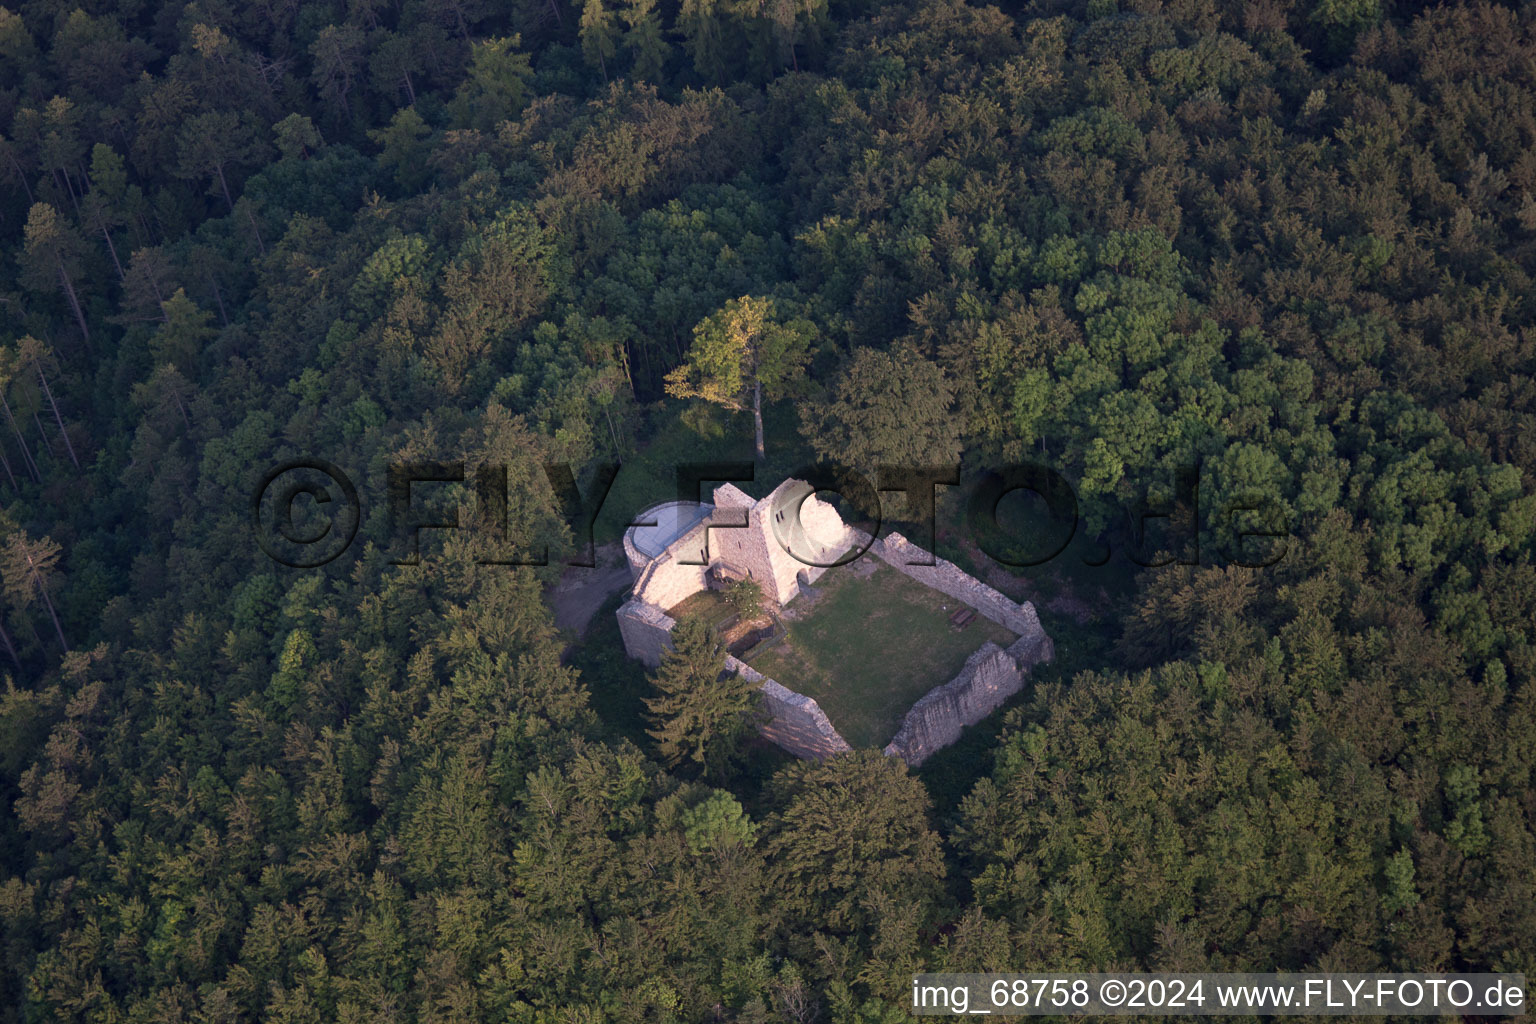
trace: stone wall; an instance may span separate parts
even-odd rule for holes
[[[616,613],[626,653],[652,668],[658,667],[663,652],[671,648],[671,631],[676,622],[661,609],[632,596]]]
[[[749,575],[760,587],[766,602],[783,604],[787,593],[775,577],[766,538],[762,535],[760,517],[754,514],[756,501],[732,484],[724,484],[714,490],[712,499],[716,509],[709,535],[711,557]]]
[[[1006,649],[1006,653],[1012,657],[1021,670],[1026,672],[1034,665],[1051,661],[1054,657],[1054,644],[1050,637],[1041,629],[1037,635],[1023,635]],[[1034,608],[1026,604],[1032,613]]]
[[[958,739],[963,728],[977,723],[1022,689],[1024,670],[1007,651],[988,641],[970,656],[959,674],[951,681],[930,691],[908,711],[896,736],[884,750],[887,755],[899,757],[916,767],[934,752]]]
[[[977,610],[979,614],[1018,635],[1006,650],[989,641],[972,654],[957,677],[930,691],[911,707],[885,753],[917,766],[937,750],[954,742],[965,727],[976,724],[1022,689],[1024,677],[1032,666],[1052,659],[1055,650],[1030,602],[1017,602],[894,533],[871,543],[868,535],[843,526],[834,509],[807,498],[804,519],[810,533],[797,536],[836,555],[851,545],[867,546],[875,556],[911,578]],[[681,559],[699,559],[707,529],[702,524],[643,569],[632,596],[617,612],[627,654],[654,668],[670,645],[675,621],[665,611],[706,586],[705,567],[679,564]],[[747,515],[750,528],[712,531],[710,554],[741,568],[760,569],[766,595],[784,603],[799,591],[795,578],[801,568],[771,537],[774,501],[756,502],[728,483],[715,490],[716,522],[739,522]],[[767,720],[760,731],[773,742],[800,757],[821,758],[851,750],[815,700],[785,687],[728,655],[725,668],[760,684]],[[802,483],[787,480],[770,498],[779,497],[784,488]],[[806,574],[813,579],[823,571],[813,568]]]
[[[763,707],[769,717],[759,730],[773,742],[800,757],[820,758],[851,750],[814,699],[792,691],[728,654],[724,669],[761,684]],[[652,668],[659,666],[663,652],[671,648],[671,633],[676,621],[654,605],[632,598],[616,612],[626,653]]]
[[[701,524],[674,543],[662,554],[650,562],[641,573],[633,591],[636,597],[661,609],[671,609],[693,594],[707,588],[706,565],[685,563],[699,561],[705,542],[705,525]]]
[[[796,554],[818,563],[834,562],[850,545],[853,532],[843,524],[835,508],[817,499],[806,482],[787,478],[765,498],[757,502],[730,483],[719,486],[713,494],[717,523],[733,525],[718,527],[711,532],[711,552],[730,565],[747,572],[762,586],[765,597],[783,606],[798,596],[800,576],[812,583],[825,572],[825,565],[809,565]]]
[[[1006,650],[988,641],[970,657],[956,678],[930,691],[909,710],[896,737],[884,748],[887,754],[901,757],[915,767],[937,750],[957,740],[963,728],[978,723],[1022,689],[1024,677],[1032,666],[1052,660],[1055,649],[1030,602],[1017,602],[964,572],[957,566],[912,543],[895,531],[869,545],[871,553],[904,574],[976,610],[979,614],[1018,635]],[[857,543],[868,542],[868,534],[860,534]]]
[[[1015,602],[1002,593],[970,576],[953,563],[938,557],[909,541],[897,531],[871,544],[871,552],[900,572],[975,609],[978,613],[1024,638],[1039,638],[1045,635],[1032,604]]]
[[[782,748],[800,757],[818,759],[849,751],[851,747],[838,732],[814,699],[790,690],[729,655],[725,663],[727,671],[733,671],[750,680],[760,682],[764,709],[770,717],[760,730],[764,736]]]
[[[635,527],[632,526],[626,529],[622,539],[622,544],[626,560],[630,568],[632,578],[636,583],[640,580],[652,560],[649,556],[641,553],[636,547],[634,541]]]
[[[833,507],[810,494],[799,507],[798,521],[784,509],[810,485],[790,479],[761,501],[756,501],[729,483],[714,490],[714,510],[708,519],[668,546],[666,550],[647,563],[635,548],[630,531],[625,534],[625,552],[636,575],[634,593],[640,600],[667,610],[708,586],[706,565],[696,563],[721,561],[747,573],[761,585],[765,597],[783,606],[799,594],[799,578],[813,583],[826,568],[806,565],[785,549],[785,544],[817,562],[831,562],[848,549],[854,533],[844,525]],[[784,515],[782,540],[774,526],[779,515]]]

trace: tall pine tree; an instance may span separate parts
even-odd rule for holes
[[[669,766],[691,761],[712,774],[726,766],[750,724],[757,700],[757,684],[733,673],[722,675],[726,650],[715,628],[700,618],[687,618],[679,622],[672,632],[673,649],[665,653],[651,683],[658,694],[644,699],[653,727],[647,731],[657,740],[659,752]]]

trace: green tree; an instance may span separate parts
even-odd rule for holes
[[[623,40],[624,47],[633,53],[633,76],[640,81],[659,82],[663,80],[662,73],[671,51],[663,36],[659,17],[655,11],[655,0],[626,0],[621,16],[628,27]]]
[[[1404,910],[1419,902],[1419,895],[1414,884],[1414,867],[1411,853],[1406,850],[1400,850],[1387,859],[1384,870],[1384,876],[1387,883],[1387,890],[1383,899],[1384,906],[1389,912]]]
[[[351,109],[349,97],[361,72],[366,46],[366,36],[360,28],[349,23],[341,25],[330,25],[322,29],[309,48],[312,64],[311,79],[326,102],[331,105],[337,120],[351,116]]]
[[[184,289],[178,288],[163,306],[165,321],[157,327],[150,347],[158,363],[171,363],[184,373],[193,375],[204,347],[217,333],[211,325],[212,313],[202,309],[186,295]]]
[[[690,762],[712,773],[724,769],[748,728],[757,697],[756,684],[734,673],[723,673],[725,651],[717,632],[701,618],[684,618],[672,630],[672,649],[664,653],[659,667],[650,680],[656,695],[644,699],[653,726],[647,732],[657,740],[658,751],[669,766]]]
[[[762,406],[764,398],[777,399],[798,378],[808,357],[813,330],[811,323],[800,318],[782,324],[777,320],[774,299],[763,297],[745,296],[731,301],[696,325],[685,362],[666,376],[666,392],[674,397],[698,398],[738,411],[750,409],[754,419],[757,459],[765,458]]]
[[[306,158],[321,147],[322,140],[318,130],[309,118],[293,112],[272,126],[279,153],[288,158]]]
[[[57,369],[58,363],[50,347],[28,334],[17,343],[17,359],[19,363],[30,368],[35,374],[50,408],[67,452],[76,469],[81,467],[51,386],[48,381],[47,370]]]
[[[67,652],[68,647],[51,594],[57,584],[56,572],[61,547],[49,537],[32,538],[23,530],[18,530],[7,538],[4,548],[0,550],[0,578],[7,596],[22,608],[40,598],[49,615],[62,649]]]
[[[8,347],[0,347],[0,409],[3,413],[21,452],[24,465],[34,480],[40,482],[41,474],[12,409],[7,393],[12,384],[23,372],[24,361],[18,354],[14,354]],[[4,464],[6,472],[11,472],[8,462]]]
[[[695,71],[706,81],[718,84],[723,82],[727,69],[725,45],[720,21],[719,0],[683,0],[677,19],[677,30],[683,38],[683,45],[692,60]]]
[[[925,357],[909,342],[887,351],[859,347],[841,371],[825,399],[801,404],[802,431],[814,451],[823,458],[867,468],[883,464],[914,466],[939,466],[957,462],[961,448],[961,425],[953,411],[954,390],[940,366]]]
[[[89,342],[90,334],[74,281],[80,270],[80,259],[83,245],[76,231],[59,214],[55,207],[46,203],[35,203],[30,208],[24,231],[24,253],[22,281],[41,291],[56,285],[62,289],[74,314],[83,338]]]
[[[554,283],[553,272],[558,266],[550,235],[525,206],[514,204],[497,214],[491,222],[464,242],[457,259],[444,270],[441,289],[448,302],[426,346],[447,390],[458,391],[470,369],[489,369],[481,358],[544,305]]]
[[[210,179],[210,188],[216,184],[230,211],[234,211],[234,200],[229,179],[231,169],[239,165],[259,162],[263,158],[265,149],[252,123],[231,111],[215,111],[197,115],[188,121],[177,137],[178,160],[176,170],[178,176],[188,180]]]
[[[126,175],[123,159],[111,147],[98,142],[93,148],[90,178],[91,188],[81,203],[83,223],[93,226],[102,235],[120,281],[125,278],[125,272],[112,237],[112,231],[128,222],[123,210],[127,190]]]
[[[716,790],[707,797],[682,812],[680,822],[690,848],[696,853],[727,848],[733,845],[750,846],[755,841],[756,827],[745,813],[739,801],[729,792]]]
[[[608,79],[607,63],[616,53],[620,34],[614,12],[607,8],[603,0],[585,0],[581,15],[579,32],[582,54],[589,67],[594,66]]]
[[[522,108],[525,88],[533,72],[527,54],[519,52],[520,36],[482,40],[474,44],[468,75],[457,91],[452,106],[456,122],[462,126],[488,130],[500,123],[515,118]]]
[[[406,191],[415,191],[431,176],[427,158],[431,150],[426,141],[431,136],[431,129],[413,106],[398,110],[386,126],[368,131],[368,138],[382,148],[377,158],[380,165],[393,171],[396,182]]]
[[[927,821],[931,803],[927,790],[902,761],[875,750],[863,750],[818,761],[797,762],[779,771],[768,787],[777,809],[764,824],[762,845],[774,873],[782,906],[796,927],[858,933],[873,924],[877,896],[902,901],[926,913],[940,893],[939,881],[945,873],[939,837]]]
[[[422,30],[431,30],[435,26],[418,26],[418,34],[381,29],[375,34],[379,40],[374,46],[369,61],[370,79],[376,91],[398,97],[403,89],[404,97],[412,107],[418,102],[414,77],[424,74],[427,68],[428,47],[423,45]]]
[[[36,45],[21,15],[0,6],[0,85],[8,86],[19,80],[25,70],[33,66],[37,55]]]
[[[1320,25],[1328,32],[1330,41],[1335,46],[1342,47],[1360,31],[1379,21],[1382,15],[1382,6],[1380,0],[1316,0],[1310,16],[1311,20]]]

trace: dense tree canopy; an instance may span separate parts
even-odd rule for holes
[[[1488,2],[1435,6],[1356,0],[839,1],[425,0],[54,4],[22,0],[0,10],[0,806],[0,1021],[895,1021],[913,971],[1042,968],[1536,971],[1536,7]],[[584,639],[557,630],[543,591],[586,538],[549,466],[568,464],[580,495],[618,461],[617,496],[648,472],[674,486],[669,462],[751,460],[761,487],[814,460],[1047,464],[1076,489],[1086,541],[1119,553],[1139,539],[1122,510],[1171,505],[1195,465],[1198,491],[1168,522],[1198,534],[1199,555],[1133,574],[1122,559],[1086,584],[1077,561],[1014,577],[949,536],[946,554],[1036,599],[1059,654],[995,720],[917,773],[872,751],[798,764],[760,744],[711,761],[706,725],[735,721],[750,692],[687,705],[718,653],[657,678],[623,659],[607,606]],[[251,536],[251,492],[268,467],[305,458],[340,466],[363,493],[353,546],[316,570],[278,565]],[[415,510],[462,524],[420,533],[420,564],[403,564],[384,484],[389,465],[462,462],[462,479],[418,484]],[[1254,564],[1265,533],[1284,535],[1281,559]]]

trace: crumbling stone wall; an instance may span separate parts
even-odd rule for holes
[[[1029,668],[1054,658],[1054,645],[1042,627],[1032,603],[1014,601],[945,560],[908,541],[901,533],[893,532],[869,545],[872,553],[898,571],[976,610],[979,614],[1018,635],[1005,650],[988,641],[969,658],[956,678],[930,691],[909,710],[896,737],[884,748],[887,754],[901,757],[915,767],[937,750],[957,740],[963,728],[976,724],[1021,690]],[[868,543],[869,534],[860,534],[856,543]]]
[[[626,653],[652,668],[659,666],[663,652],[671,648],[671,631],[676,622],[660,608],[633,597],[618,609],[617,616]]]
[[[726,668],[750,680],[761,682],[763,706],[769,717],[760,730],[763,735],[782,748],[801,757],[818,759],[849,751],[851,747],[835,728],[814,699],[790,690],[733,657],[726,657]]]
[[[1054,657],[1054,643],[1041,627],[1037,633],[1023,635],[1006,649],[1006,653],[1015,660],[1021,670],[1026,672],[1034,665],[1051,661]],[[1034,611],[1033,606],[1026,602],[1025,606],[1032,615]]]
[[[1015,602],[1000,592],[967,574],[952,562],[938,557],[907,540],[901,533],[893,532],[873,543],[870,550],[889,565],[908,576],[973,608],[981,615],[1023,637],[1042,637],[1044,633],[1032,604]]]
[[[710,533],[711,552],[721,560],[751,574],[767,598],[783,606],[799,594],[798,578],[813,582],[826,571],[825,564],[836,560],[850,545],[854,531],[844,525],[835,508],[817,499],[806,482],[788,478],[759,502],[729,483],[714,489],[713,502],[717,511],[713,522],[720,525]],[[795,556],[800,555],[821,565],[810,565]]]
[[[790,690],[729,654],[724,663],[726,669],[761,685],[764,709],[769,717],[759,730],[774,743],[802,758],[820,758],[851,750],[814,699]],[[631,597],[617,612],[622,637],[627,654],[652,668],[659,666],[663,652],[671,648],[671,633],[676,621],[655,605]]]
[[[908,711],[896,736],[883,750],[887,755],[900,757],[912,766],[920,765],[928,756],[958,739],[964,727],[976,724],[1023,688],[1024,670],[1010,654],[989,640],[970,656],[961,671],[953,680],[928,692]]]

